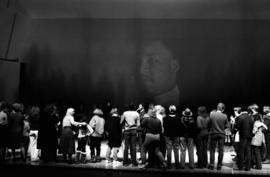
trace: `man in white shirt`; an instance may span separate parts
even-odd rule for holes
[[[132,165],[135,166],[137,166],[136,153],[136,145],[137,129],[140,125],[140,116],[136,109],[135,105],[131,104],[130,104],[128,110],[124,112],[121,118],[121,125],[123,122],[124,126],[124,137],[125,143],[124,154],[123,165],[126,166],[128,165],[128,150],[130,147]]]

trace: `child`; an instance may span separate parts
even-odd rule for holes
[[[87,163],[86,154],[86,147],[88,136],[88,132],[90,131],[89,128],[91,126],[85,125],[81,125],[80,127],[79,125],[78,136],[78,145],[76,153],[76,163]],[[87,123],[87,118],[86,116],[82,116],[80,120],[80,122],[83,122]]]

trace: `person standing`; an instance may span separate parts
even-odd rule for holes
[[[7,135],[8,129],[8,113],[9,105],[6,103],[2,103],[0,109],[0,161],[4,161],[5,159],[6,152],[7,142],[8,139],[6,133]]]
[[[223,113],[225,109],[225,105],[222,103],[218,103],[216,111],[212,111],[210,114],[209,129],[210,127],[210,162],[209,169],[212,170],[214,169],[215,155],[216,144],[218,144],[218,157],[217,170],[221,170],[223,161],[224,150],[225,136],[225,129],[229,127],[229,123],[227,117],[227,115]]]
[[[186,154],[186,150],[188,150],[189,162],[189,168],[192,169],[194,168],[194,139],[196,135],[195,133],[196,131],[196,123],[194,119],[193,114],[189,108],[186,108],[182,113],[181,123],[181,127],[180,132],[181,130],[180,140],[181,158],[180,164],[180,168],[185,168],[185,162]]]
[[[161,163],[161,167],[163,168],[167,168],[167,165],[163,156],[160,150],[160,136],[162,132],[161,120],[160,122],[160,120],[156,118],[156,111],[157,110],[153,109],[148,112],[150,117],[146,119],[142,122],[142,127],[144,127],[146,131],[145,140],[142,146],[142,152],[141,156],[142,160],[142,164],[141,168],[146,168],[146,154],[149,150],[150,146],[153,150],[154,148],[154,153],[157,157],[158,159]]]
[[[62,127],[63,128],[61,134],[60,140],[60,144],[59,153],[62,153],[65,161],[69,163],[73,163],[72,156],[75,152],[75,142],[73,133],[72,129],[72,125],[73,126],[87,125],[85,124],[87,123],[83,122],[82,123],[74,121],[74,117],[75,111],[73,108],[68,108],[65,116],[63,120]],[[68,155],[68,161],[67,158],[67,153]]]
[[[266,149],[266,160],[262,163],[269,164],[270,162],[270,108],[269,106],[265,106],[264,109],[264,113],[266,114],[263,119],[263,123],[267,126],[267,131],[265,128],[263,131],[265,137]]]
[[[135,166],[137,166],[138,165],[136,157],[136,143],[137,129],[139,128],[140,124],[140,116],[138,112],[137,113],[136,108],[134,104],[130,104],[128,110],[124,112],[121,118],[121,124],[124,123],[124,139],[125,143],[124,154],[123,165],[126,166],[128,165],[128,151],[130,147],[132,165]]]
[[[167,157],[167,164],[168,168],[171,168],[171,158],[172,154],[171,153],[173,149],[175,161],[175,168],[179,168],[180,167],[179,156],[180,138],[181,123],[181,119],[180,117],[176,115],[176,106],[174,105],[170,105],[169,108],[169,113],[163,120],[164,133],[166,145]]]
[[[103,114],[102,110],[97,108],[98,109],[95,109],[93,113],[94,115],[91,119],[89,123],[89,125],[93,128],[94,132],[90,135],[90,143],[91,157],[91,161],[89,162],[100,162],[101,160],[100,155],[101,145],[102,137],[103,139],[105,121],[103,117],[102,118]]]
[[[208,129],[209,119],[209,114],[207,114],[207,110],[205,106],[202,106],[198,108],[197,127],[198,128],[197,145],[198,163],[198,168],[206,168],[208,163],[207,153],[207,149],[209,133]]]
[[[22,104],[18,103],[14,103],[12,106],[13,109],[11,113],[8,121],[9,127],[9,148],[13,149],[12,150],[13,158],[14,161],[16,157],[15,151],[16,149],[20,149],[21,151],[21,156],[22,160],[24,159],[23,152],[23,136],[22,131],[23,133],[24,119],[24,115],[22,114],[24,109],[24,107]]]
[[[239,149],[239,157],[237,165],[238,165],[238,170],[243,170],[244,166],[244,162],[245,164],[245,170],[248,171],[250,170],[251,166],[251,142],[253,135],[252,131],[253,129],[253,119],[251,115],[247,113],[249,112],[248,111],[246,107],[243,107],[241,111],[241,112],[238,123],[237,122],[236,127],[239,131],[240,138]]]
[[[110,116],[107,121],[105,125],[108,133],[108,146],[106,154],[106,158],[107,162],[110,162],[110,158],[111,150],[113,151],[113,164],[116,165],[120,162],[117,161],[117,154],[121,145],[122,135],[122,128],[120,123],[120,119],[121,119],[117,108],[113,108],[110,113]]]
[[[47,104],[41,114],[41,116],[39,120],[38,132],[37,143],[37,148],[41,150],[41,159],[45,162],[56,162],[57,160],[58,137],[58,126],[60,123],[59,118],[57,112],[57,108],[56,106],[52,104]]]

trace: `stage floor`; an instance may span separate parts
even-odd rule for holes
[[[133,172],[144,171],[164,171],[163,169],[148,168],[147,170],[141,169],[138,167],[133,167],[132,165],[126,166],[122,166],[122,162],[118,164],[108,163],[105,160],[105,155],[107,147],[107,141],[103,141],[101,148],[101,153],[102,161],[98,163],[91,163],[89,162],[85,164],[70,164],[61,162],[62,157],[59,153],[59,163],[43,163],[39,161],[33,162],[28,162],[25,164],[19,160],[14,162],[8,159],[5,163],[1,163],[2,165],[15,166],[22,165],[25,167],[45,167],[49,169],[52,168],[63,168],[68,169],[66,168],[75,169],[73,168],[80,169],[101,170]],[[270,164],[262,164],[262,170],[251,169],[250,171],[244,171],[234,170],[236,167],[235,161],[231,161],[235,154],[232,147],[226,146],[225,145],[225,149],[224,156],[222,170],[219,171],[215,169],[214,170],[210,170],[206,168],[200,169],[196,168],[194,169],[190,169],[187,167],[184,169],[176,169],[173,167],[170,169],[166,169],[166,174],[171,172],[176,173],[190,173],[199,174],[204,173],[216,175],[221,174],[229,175],[233,174],[238,175],[270,175]],[[118,156],[121,162],[123,156],[122,152],[123,152],[121,147]],[[89,146],[87,146],[87,159],[90,160],[90,153]],[[194,155],[195,159],[195,162],[197,162],[197,157],[198,156]],[[138,160],[141,154],[137,153]],[[188,155],[186,158],[188,164]],[[217,154],[216,152],[216,162],[217,160]],[[196,152],[196,149],[193,150]],[[174,158],[171,159],[174,161]],[[209,153],[208,156],[209,158]]]

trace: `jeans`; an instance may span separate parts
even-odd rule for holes
[[[131,158],[132,164],[137,164],[136,155],[136,136],[137,134],[136,130],[127,130],[129,131],[125,131],[124,134],[125,145],[124,152],[123,164],[127,164],[128,162],[128,150],[130,149],[131,154]]]
[[[261,146],[253,146],[251,147],[252,151],[252,160],[253,164],[256,164],[256,168],[259,169],[263,168],[262,167],[261,160],[262,162],[261,157]]]
[[[180,137],[180,142],[181,156],[181,160],[180,165],[182,168],[185,167],[185,161],[186,153],[186,149],[188,149],[189,161],[189,167],[194,168],[194,142],[193,138],[190,138]]]
[[[220,167],[222,166],[223,159],[224,153],[224,147],[225,139],[225,135],[221,134],[213,134],[209,137],[211,138],[210,143],[210,166],[213,167],[214,167],[215,159],[215,154],[216,144],[218,144],[218,161],[217,166]]]
[[[145,137],[145,140],[142,146],[142,152],[141,156],[142,160],[142,164],[145,164],[146,162],[146,153],[149,149],[150,147],[153,148],[154,148],[154,152],[155,154],[161,162],[164,162],[165,161],[164,157],[160,151],[160,136],[159,134],[155,135],[150,133],[147,133]]]
[[[206,167],[208,163],[207,151],[208,141],[208,134],[204,134],[206,135],[202,135],[200,136],[199,134],[197,141],[197,147],[198,163],[198,167],[203,168],[201,167]]]
[[[167,157],[167,163],[170,164],[171,162],[171,156],[172,154],[171,153],[173,149],[175,160],[175,164],[179,164],[179,152],[180,138],[178,137],[167,137],[165,136],[166,145]]]
[[[251,138],[240,138],[239,149],[239,155],[238,164],[238,168],[242,169],[244,164],[243,164],[245,161],[245,167],[248,171],[251,167]]]

